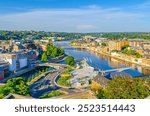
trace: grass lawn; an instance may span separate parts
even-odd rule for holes
[[[71,87],[71,85],[69,81],[72,77],[71,70],[70,69],[66,69],[60,76],[60,78],[58,80],[58,84],[62,86]]]
[[[66,94],[65,92],[61,91],[52,91],[52,92],[45,94],[44,95],[40,97],[40,99],[49,98],[59,96]]]

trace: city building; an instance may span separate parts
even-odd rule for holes
[[[142,46],[144,50],[150,50],[150,41],[149,43],[145,43],[140,46]]]
[[[144,54],[144,49],[140,46],[133,46],[129,47],[130,50],[134,50],[135,51],[141,55],[143,56]]]
[[[135,39],[133,40],[129,40],[129,46],[133,46],[134,47],[140,46],[141,44],[145,42],[144,40],[140,39]]]
[[[25,49],[25,47],[20,44],[15,44],[14,46],[13,44],[13,48],[12,52],[18,52],[23,49]]]
[[[96,37],[88,36],[84,36],[83,39],[84,40],[87,42],[92,42],[95,38],[96,40]]]
[[[42,50],[42,51],[46,51],[46,44],[43,44],[39,45]]]
[[[5,62],[0,62],[0,80],[3,80],[7,75],[8,77],[9,71],[9,64]]]
[[[18,64],[17,69],[20,69],[25,67],[29,64],[28,63],[27,55],[25,54],[19,53],[21,54],[17,54],[17,59],[18,63],[16,64]]]
[[[112,41],[108,41],[109,52],[113,51],[111,50],[116,50],[120,51],[121,50],[123,46],[128,45],[129,45],[129,41],[125,40],[110,40]]]
[[[12,40],[6,41],[8,40],[0,40],[0,48],[4,50],[8,50],[6,51],[10,50],[11,46],[12,46],[13,42]]]
[[[28,51],[27,54],[26,52],[28,60],[32,61],[33,60],[37,60],[38,56],[39,56],[39,52],[36,50],[30,50],[32,51]]]
[[[51,43],[52,40],[48,39],[43,39],[39,40],[34,40],[34,43],[41,44],[46,44]]]
[[[9,70],[12,71],[16,70],[17,65],[16,61],[17,63],[17,58],[16,54],[0,54],[0,60],[3,61],[10,63],[9,64]]]
[[[9,71],[13,71],[11,72],[18,70],[27,66],[27,56],[26,56],[23,54],[0,54],[0,60],[1,62],[5,62],[9,63]]]
[[[144,58],[150,59],[150,49],[146,49],[148,50],[144,50]]]

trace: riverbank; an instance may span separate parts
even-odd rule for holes
[[[81,47],[83,48],[79,47],[74,47],[76,46],[72,47],[69,43],[71,42],[70,41],[66,42],[58,42],[54,44],[57,44],[57,46],[60,46],[64,48],[66,54],[70,56],[73,56],[78,62],[78,60],[80,61],[84,59],[86,59],[87,63],[91,66],[95,68],[95,69],[108,70],[114,69],[122,67],[132,67],[131,69],[125,70],[123,71],[129,74],[133,77],[138,77],[149,76],[150,74],[150,68],[145,68],[145,66],[142,66],[135,64],[127,62],[126,61],[115,58],[113,58],[106,54],[101,54],[93,51],[87,50],[84,48],[87,46]],[[100,51],[99,49],[95,47],[95,50],[96,49]],[[94,47],[89,47],[93,49],[94,49]],[[81,48],[82,49],[79,49],[77,48]]]
[[[147,65],[140,63],[133,62],[132,60],[129,60],[124,57],[125,58],[122,58],[118,56],[114,56],[110,54],[96,51],[96,50],[89,48],[91,47],[77,46],[71,44],[70,43],[71,47],[75,48],[84,49],[93,53],[104,55],[118,60],[125,61],[129,63],[135,64],[139,66],[142,66],[144,68],[150,68],[150,65]]]

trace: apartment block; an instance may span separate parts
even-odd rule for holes
[[[129,41],[125,40],[113,40],[108,42],[109,49],[110,53],[112,50],[121,50],[122,47],[126,45],[129,45]]]

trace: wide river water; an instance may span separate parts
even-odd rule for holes
[[[91,66],[95,68],[97,68],[103,70],[107,70],[119,68],[126,67],[131,67],[131,69],[125,70],[123,71],[129,74],[133,77],[142,76],[150,76],[150,68],[145,68],[145,67],[134,64],[119,60],[117,60],[108,56],[107,56],[100,54],[93,53],[84,49],[74,48],[73,47],[69,45],[69,41],[62,41],[60,42],[55,42],[54,44],[57,46],[62,46],[60,47],[64,48],[66,54],[70,56],[72,56],[77,60],[79,60],[86,59],[87,63]]]

